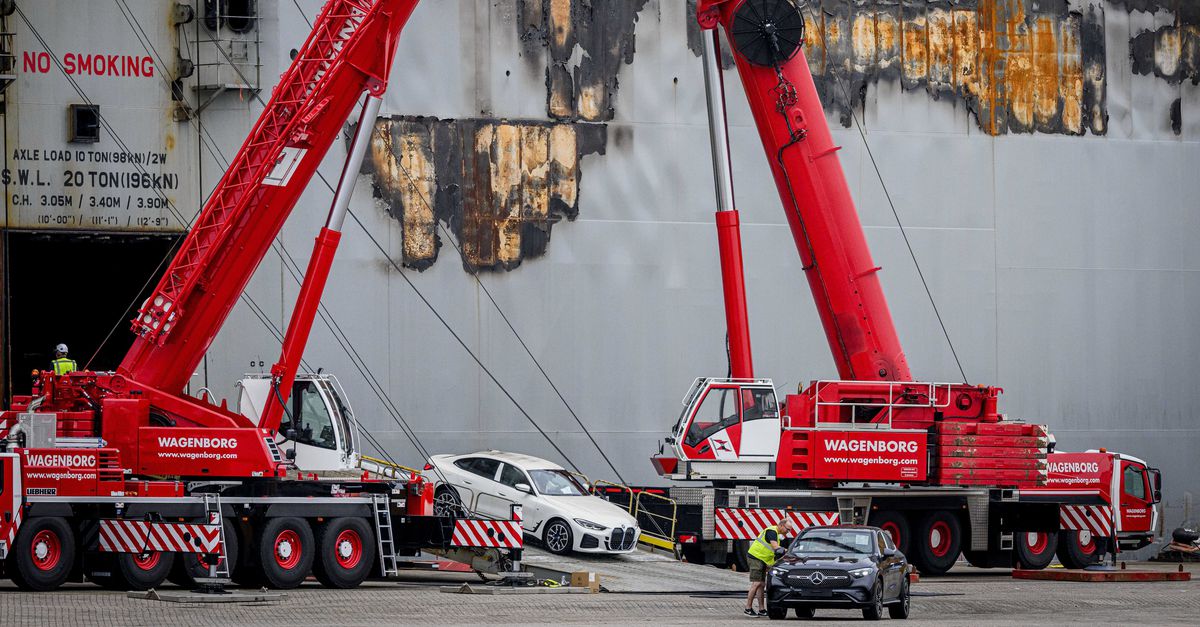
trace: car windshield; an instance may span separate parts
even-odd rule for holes
[[[853,530],[821,529],[804,531],[792,544],[789,551],[794,555],[834,554],[843,555],[869,555],[873,551],[871,533],[867,530]]]
[[[531,470],[529,474],[538,492],[543,495],[552,496],[584,496],[588,493],[575,477],[563,470]]]

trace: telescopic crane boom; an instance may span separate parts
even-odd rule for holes
[[[674,453],[653,458],[659,472],[672,478],[769,481],[781,479],[826,484],[842,481],[879,481],[901,483],[1030,486],[1045,482],[1045,463],[1011,464],[1007,459],[1044,459],[1049,439],[1041,426],[1003,420],[996,407],[1000,388],[956,383],[914,382],[879,281],[880,267],[873,262],[804,53],[806,19],[790,0],[698,0],[696,17],[705,33],[704,61],[719,209],[717,219],[728,331],[731,379],[698,378],[684,398],[684,410],[667,441]],[[718,29],[725,32],[814,299],[840,379],[816,382],[796,394],[789,394],[782,412],[771,380],[753,378],[737,216],[733,203],[719,55]]]
[[[119,448],[124,467],[149,475],[251,476],[276,474],[281,461],[270,440],[279,425],[329,272],[354,183],[388,79],[400,33],[419,0],[329,0],[314,22],[313,30],[276,87],[257,122],[200,213],[169,267],[133,322],[136,339],[115,373],[78,373],[65,377],[44,376],[40,411],[72,412],[83,416],[73,424]],[[325,227],[319,233],[283,343],[281,358],[272,368],[272,395],[259,422],[183,393],[184,387],[225,321],[354,108],[362,101],[360,119]],[[215,463],[173,455],[165,449],[209,448],[214,443],[239,451],[236,462]]]

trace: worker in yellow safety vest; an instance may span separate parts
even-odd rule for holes
[[[53,369],[56,375],[64,375],[78,370],[76,362],[68,357],[68,348],[66,344],[61,343],[56,346],[55,354],[55,358],[52,362]]]
[[[750,616],[767,616],[766,603],[766,572],[775,561],[777,554],[783,552],[779,542],[791,531],[791,520],[785,516],[780,522],[775,525],[765,528],[751,544],[748,553],[750,587],[747,597],[744,614]],[[753,604],[756,597],[758,600],[759,610],[755,612]]]

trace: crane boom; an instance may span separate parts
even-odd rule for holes
[[[355,105],[365,90],[378,97],[384,90],[401,30],[418,0],[330,0],[315,21],[312,32],[283,76],[253,129],[209,199],[158,286],[139,311],[132,327],[138,336],[117,372],[143,385],[171,393],[181,391],[221,327]]]
[[[758,42],[761,59],[738,53],[734,57],[790,226],[840,377],[849,380],[908,381],[913,380],[878,277],[879,267],[874,264],[838,156],[803,49],[803,19],[790,2],[749,1],[744,12],[740,1],[722,0],[699,0],[697,11],[703,26],[710,29],[720,25],[733,43],[757,38],[765,28],[775,40]]]

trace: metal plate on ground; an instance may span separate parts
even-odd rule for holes
[[[266,590],[256,591],[231,590],[220,593],[211,593],[188,590],[170,590],[160,591],[151,589],[146,591],[131,591],[126,593],[128,598],[177,603],[242,603],[280,601],[287,597],[287,593]]]
[[[527,546],[521,563],[532,571],[553,571],[568,576],[571,572],[588,571],[599,574],[602,589],[609,592],[644,593],[680,592],[685,593],[739,591],[745,591],[748,586],[748,575],[714,567],[681,562],[669,556],[642,550],[620,555],[598,555],[574,554],[567,556],[554,555],[542,549]]]

